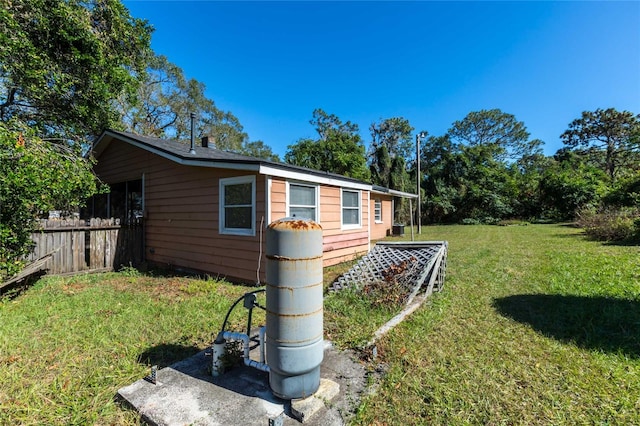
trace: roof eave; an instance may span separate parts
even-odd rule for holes
[[[186,153],[182,155],[161,148],[121,133],[106,129],[93,145],[92,151],[96,159],[109,145],[113,139],[120,139],[132,145],[182,165],[191,166],[251,171],[266,175],[310,182],[319,183],[365,190],[371,190],[370,184],[355,179],[321,171],[302,168],[281,163],[277,163],[264,160],[246,160],[232,159],[218,160],[207,158],[195,157],[191,154]]]
[[[416,199],[418,196],[415,194],[405,192],[391,189],[375,185],[373,185],[371,189],[372,193],[388,195],[405,198]]]

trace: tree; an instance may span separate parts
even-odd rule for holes
[[[544,172],[540,182],[541,199],[546,209],[555,220],[569,220],[574,219],[577,212],[586,206],[598,204],[601,198],[607,191],[605,172],[584,162],[579,155],[569,150],[560,150],[554,157],[554,162]]]
[[[357,135],[359,131],[358,125],[349,121],[343,123],[335,114],[328,114],[323,110],[318,108],[313,111],[310,123],[315,127],[320,139],[324,141],[330,138],[332,134],[340,134]]]
[[[471,218],[487,222],[508,217],[514,213],[513,205],[514,195],[511,191],[512,186],[510,180],[507,164],[496,159],[496,146],[492,144],[484,145],[463,146],[459,153],[454,158],[462,164],[457,165],[461,172],[458,183],[460,190],[465,196],[461,198],[457,211],[459,220]]]
[[[97,192],[96,180],[91,170],[92,164],[90,160],[82,158],[77,151],[79,148],[57,143],[37,137],[33,129],[15,120],[8,123],[0,123],[0,281],[20,270],[24,262],[24,256],[30,253],[32,246],[30,236],[35,224],[35,220],[41,213],[53,209],[74,210],[87,198]]]
[[[382,120],[378,123],[372,123],[370,129],[372,140],[369,150],[369,165],[372,183],[395,190],[408,191],[409,175],[406,166],[406,159],[411,157],[413,152],[412,133],[414,129],[405,118],[398,117]],[[393,215],[403,221],[409,215],[408,206],[403,206],[404,200],[399,198],[395,204],[396,210]]]
[[[528,140],[529,135],[524,124],[516,120],[513,115],[494,109],[469,113],[463,120],[455,121],[445,136],[427,138],[421,149],[421,163],[427,178],[424,183],[426,220],[435,221],[459,221],[467,219],[489,222],[531,212],[536,205],[523,195],[525,191],[529,196],[535,195],[540,176],[534,174],[536,161],[542,155],[539,150],[543,143],[539,140]]]
[[[398,156],[408,159],[413,157],[414,149],[412,134],[414,129],[410,124],[408,120],[401,117],[395,117],[382,120],[378,123],[372,123],[369,129],[371,133],[372,141],[370,147],[370,156],[377,151],[380,146],[385,146],[389,154],[392,158]]]
[[[593,112],[583,111],[581,118],[575,120],[570,123],[568,130],[561,135],[561,139],[568,148],[577,149],[583,149],[583,153],[592,159],[597,159],[598,154],[604,154],[601,164],[602,169],[607,173],[613,183],[624,168],[637,170],[640,166],[640,116],[627,111],[620,112],[612,108],[605,109],[597,109]]]
[[[538,153],[533,155],[525,156],[510,165],[510,172],[513,177],[515,198],[514,203],[514,215],[521,218],[537,218],[545,216],[549,216],[545,210],[546,203],[542,196],[540,189],[540,185],[547,171],[554,163],[553,159]]]
[[[390,156],[386,145],[379,145],[370,156],[370,170],[372,183],[385,187],[390,188],[392,164],[392,160]]]
[[[151,28],[145,21],[133,18],[119,0],[0,0],[0,186],[0,277],[17,272],[30,248],[30,237],[36,216],[51,209],[73,210],[97,190],[90,161],[82,157],[82,149],[92,137],[98,135],[106,127],[120,128],[120,112],[115,101],[117,97],[132,99],[145,68],[144,58],[148,57]]]
[[[265,159],[271,161],[279,162],[280,160],[279,156],[273,152],[271,148],[262,141],[258,140],[259,141],[245,142],[242,147],[239,153],[249,156]]]
[[[358,126],[348,121],[344,123],[335,115],[327,113],[320,109],[316,109],[313,113],[313,117],[309,124],[315,125],[319,136],[318,140],[308,139],[300,139],[297,143],[288,146],[285,155],[285,162],[296,165],[339,174],[368,182],[370,173],[366,163],[365,154],[365,148],[358,133]]]
[[[634,207],[638,209],[640,214],[640,171],[638,171],[618,179],[617,180],[603,201],[606,206],[621,207]]]
[[[143,73],[150,42],[151,28],[145,21],[131,17],[126,8],[117,0],[2,0],[0,11],[0,106],[0,121],[7,122],[14,118],[38,127],[47,135],[57,135],[68,141],[84,143],[88,137],[98,135],[106,127],[118,127],[120,116],[113,98],[133,96],[138,86],[138,77]]]
[[[291,164],[312,169],[321,170],[325,167],[324,163],[325,161],[323,149],[320,142],[312,139],[305,138],[301,138],[294,144],[288,146],[284,158],[285,162]]]
[[[460,188],[459,181],[461,177],[457,148],[453,143],[448,135],[442,136],[431,136],[423,140],[421,146],[421,168],[427,177],[424,183],[425,192],[423,213],[428,221],[433,222],[451,221],[458,208],[460,196],[459,190]]]
[[[471,146],[483,145],[492,147],[497,161],[515,160],[525,155],[530,155],[540,151],[539,140],[528,141],[529,134],[523,122],[517,121],[514,115],[505,113],[498,109],[484,110],[469,113],[463,120],[454,122],[448,133],[449,137],[454,141]]]
[[[145,76],[138,90],[136,101],[132,103],[126,98],[120,99],[120,105],[126,130],[135,133],[163,138],[171,138],[187,141],[191,136],[191,121],[190,116],[192,112],[196,114],[195,133],[197,137],[211,136],[217,148],[237,152],[242,152],[247,141],[247,136],[237,118],[232,113],[219,110],[213,101],[205,96],[205,85],[194,79],[186,79],[181,68],[170,62],[165,56],[151,54]]]

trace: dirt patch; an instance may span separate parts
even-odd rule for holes
[[[97,285],[110,288],[119,292],[130,292],[144,294],[168,301],[176,301],[184,299],[185,297],[211,293],[223,297],[235,297],[235,294],[219,281],[177,276],[152,276],[146,275],[130,276],[118,274],[112,274],[103,276],[100,280],[88,281],[81,276],[69,278],[60,288],[63,293],[69,295],[75,295]]]

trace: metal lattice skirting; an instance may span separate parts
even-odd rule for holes
[[[434,291],[442,290],[445,278],[447,250],[448,243],[444,241],[427,241],[423,242],[378,242],[370,252],[359,260],[357,264],[330,286],[328,291],[338,291],[350,287],[361,288],[369,284],[388,280],[392,278],[406,287],[408,296],[406,301],[407,305],[421,292],[428,296]]]

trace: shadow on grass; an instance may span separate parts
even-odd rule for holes
[[[604,245],[608,246],[612,246],[629,247],[640,246],[640,239],[637,239],[633,238],[635,239],[630,239],[618,241],[613,241],[603,242]]]
[[[640,235],[633,236],[629,238],[620,240],[607,240],[588,234],[586,230],[577,225],[569,224],[562,224],[561,227],[570,227],[583,230],[579,233],[566,233],[568,234],[560,233],[553,235],[558,238],[579,238],[585,241],[589,241],[598,242],[606,246],[614,246],[629,247],[640,246]]]
[[[587,297],[560,295],[526,294],[494,299],[494,307],[503,315],[522,323],[531,325],[535,330],[546,336],[587,349],[616,353],[621,352],[630,357],[640,358],[640,301],[602,297]]]
[[[161,344],[143,351],[138,357],[137,362],[148,365],[157,365],[159,369],[166,367],[190,357],[201,351],[201,349],[196,346],[188,346],[176,344]]]

